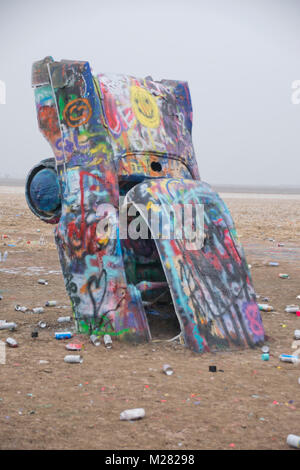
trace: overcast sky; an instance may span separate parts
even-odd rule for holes
[[[202,179],[212,184],[300,185],[300,104],[292,104],[292,83],[300,78],[300,0],[138,0],[50,0],[0,0],[0,79],[6,83],[6,105],[0,104],[1,167],[0,176],[25,177],[29,169],[43,158],[53,156],[50,147],[38,130],[33,92],[31,88],[31,63],[50,54],[55,60],[72,59],[89,61],[94,73],[106,72],[131,74],[140,77],[150,75],[155,79],[179,79],[189,81],[194,113],[193,140]]]

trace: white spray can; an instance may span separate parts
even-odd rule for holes
[[[300,449],[300,436],[295,435],[291,434],[287,436],[287,444],[295,448],[296,448]]]
[[[64,359],[64,362],[69,363],[81,363],[83,362],[83,358],[81,356],[75,355],[66,355]]]
[[[138,409],[134,409],[126,410],[120,413],[120,420],[134,420],[143,418],[145,415],[145,410],[142,408],[136,408]]]

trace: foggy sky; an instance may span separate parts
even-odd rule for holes
[[[143,77],[150,75],[155,79],[177,79],[189,81],[194,114],[193,140],[202,179],[213,184],[300,185],[300,104],[296,105],[291,102],[292,82],[300,79],[300,0],[206,0],[150,0],[146,1],[114,0],[53,0],[48,2],[32,0],[0,0],[0,79],[6,83],[6,105],[0,104],[0,176],[25,177],[30,168],[44,158],[53,156],[49,145],[38,130],[33,91],[31,87],[31,63],[50,55],[56,60],[66,59],[85,60],[90,62],[93,72],[122,73]]]

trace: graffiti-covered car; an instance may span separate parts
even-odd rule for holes
[[[155,299],[165,297],[179,323],[182,340],[192,351],[201,352],[259,345],[264,339],[264,331],[249,270],[242,247],[239,243],[232,218],[225,204],[209,185],[200,179],[192,140],[192,106],[188,85],[185,81],[142,79],[125,75],[92,74],[89,63],[80,61],[54,61],[50,56],[33,64],[32,83],[34,89],[39,128],[51,147],[55,157],[41,161],[29,172],[26,185],[26,196],[29,207],[40,219],[55,225],[54,233],[66,289],[69,295],[78,332],[102,335],[108,333],[122,340],[140,342],[151,340],[148,305],[155,305]]]

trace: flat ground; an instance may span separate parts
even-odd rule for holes
[[[286,305],[300,303],[296,298],[300,293],[300,195],[259,197],[233,194],[223,195],[232,213],[251,268],[255,288],[261,299],[266,296],[275,311],[262,313],[267,337],[266,343],[270,348],[270,361],[262,361],[260,349],[197,355],[178,343],[156,342],[138,346],[132,346],[114,342],[112,350],[106,350],[103,345],[96,348],[83,336],[73,338],[84,343],[83,364],[66,364],[63,359],[67,352],[65,348],[67,341],[56,341],[53,333],[60,328],[56,318],[71,314],[52,233],[52,227],[39,221],[27,208],[23,188],[0,187],[0,252],[9,251],[6,261],[0,263],[0,319],[17,322],[18,328],[14,333],[0,330],[0,340],[4,341],[10,335],[20,343],[18,348],[6,348],[6,363],[0,366],[0,449],[176,449],[289,449],[285,440],[289,433],[300,435],[300,399],[300,367],[278,361],[279,353],[293,353],[292,345],[294,330],[300,328],[300,317],[284,312]],[[125,409],[145,407],[146,418],[135,422],[119,421],[119,413]],[[15,312],[15,304],[21,304],[30,308],[44,305],[46,301],[55,299],[59,308],[49,306],[43,314]],[[47,323],[47,329],[38,329],[38,338],[32,338],[31,333],[41,319]],[[162,367],[166,362],[172,365],[175,374],[167,376],[162,373]],[[279,261],[279,267],[267,267],[267,261]],[[48,279],[49,285],[38,285],[38,278]],[[279,279],[278,273],[289,273],[290,279]],[[217,365],[217,373],[209,373],[209,365]],[[40,236],[45,238],[46,245],[40,245]],[[284,247],[278,247],[278,242],[284,242]]]

